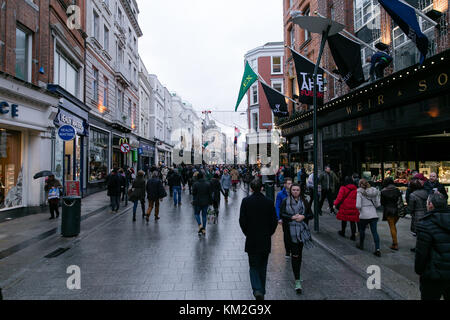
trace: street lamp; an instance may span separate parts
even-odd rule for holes
[[[296,16],[291,20],[303,29],[307,30],[312,33],[322,34],[321,44],[317,61],[314,69],[313,80],[314,89],[313,90],[313,109],[314,107],[313,122],[314,148],[314,171],[313,175],[314,179],[314,230],[319,233],[319,210],[318,187],[318,141],[317,118],[317,78],[318,70],[323,52],[328,36],[336,34],[343,30],[345,26],[329,19],[316,16]]]

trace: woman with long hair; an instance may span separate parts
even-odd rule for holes
[[[302,292],[301,278],[300,274],[302,259],[303,247],[311,248],[312,242],[310,231],[308,225],[309,220],[313,219],[313,215],[308,202],[304,197],[299,184],[293,184],[290,189],[290,194],[287,198],[283,200],[280,211],[280,215],[282,219],[288,226],[290,251],[292,255],[291,263],[295,279],[295,289],[297,293],[301,294]]]

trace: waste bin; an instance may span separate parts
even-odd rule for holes
[[[264,185],[265,194],[268,199],[272,201],[275,201],[275,182],[271,180],[267,180]]]
[[[63,197],[62,202],[63,200],[62,207],[62,218],[61,233],[63,237],[73,237],[78,236],[80,232],[81,216],[81,197],[73,196],[68,197]]]

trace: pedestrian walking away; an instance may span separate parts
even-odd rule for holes
[[[211,181],[212,196],[213,202],[213,207],[215,211],[216,216],[218,216],[219,212],[220,203],[221,197],[221,193],[224,194],[223,190],[222,190],[219,178],[219,175],[216,173]]]
[[[141,203],[142,212],[142,216],[144,219],[146,213],[145,208],[146,183],[145,178],[145,172],[143,171],[138,171],[138,174],[136,178],[133,182],[132,187],[130,190],[130,193],[129,200],[134,203],[133,208],[133,221],[136,221],[136,213],[139,202]]]
[[[319,183],[321,187],[321,195],[319,203],[319,215],[322,215],[322,209],[325,199],[327,199],[329,206],[330,214],[335,214],[335,211],[333,207],[334,196],[338,183],[338,178],[336,174],[332,171],[330,166],[326,166],[324,171],[319,177]]]
[[[241,229],[246,237],[245,248],[249,258],[250,274],[250,278],[254,297],[258,300],[263,300],[266,293],[266,279],[268,259],[271,251],[271,237],[275,232],[278,224],[276,212],[273,202],[266,198],[261,192],[262,184],[260,179],[256,179],[251,182],[250,188],[253,194],[243,199],[241,205],[239,222]]]
[[[110,175],[107,180],[108,180],[107,187],[108,191],[107,194],[110,198],[111,202],[111,207],[112,213],[116,212],[117,213],[120,207],[121,184],[121,179],[120,179],[118,174],[117,169],[113,169]]]
[[[365,231],[367,226],[369,225],[373,238],[375,246],[375,250],[374,254],[379,257],[381,256],[380,245],[380,239],[377,230],[377,226],[379,219],[377,212],[377,208],[381,206],[380,193],[376,188],[370,186],[367,180],[361,179],[359,182],[359,188],[357,191],[357,195],[356,208],[359,210],[360,214],[359,228],[360,232],[359,237],[359,244],[357,244],[357,248],[364,250]]]
[[[230,173],[232,180],[233,191],[236,192],[236,187],[239,183],[240,182],[239,175],[239,171],[235,168],[233,168]]]
[[[446,301],[450,300],[450,212],[447,206],[447,198],[442,193],[435,193],[429,196],[427,203],[427,209],[428,211],[417,225],[417,238],[415,262],[415,271],[420,277],[421,300],[440,300],[442,295]]]
[[[193,198],[194,215],[199,227],[198,232],[198,236],[206,235],[206,231],[207,219],[208,208],[212,203],[212,192],[210,183],[206,181],[202,172],[199,172],[197,176],[198,181],[194,183],[192,192]]]
[[[56,218],[59,218],[59,204],[60,200],[63,190],[62,186],[59,180],[56,179],[54,175],[50,175],[52,176],[49,176],[45,184],[44,189],[48,194],[48,200],[50,212],[50,216],[49,220],[51,220],[55,219],[55,215],[56,213]]]
[[[286,254],[285,255],[286,259],[291,257],[291,249],[289,237],[290,237],[289,232],[289,224],[282,219],[280,214],[281,208],[281,206],[283,202],[289,195],[290,189],[292,185],[292,179],[290,178],[286,178],[285,181],[283,189],[277,194],[276,199],[276,210],[278,222],[282,225],[283,233],[283,237]]]
[[[384,187],[381,192],[381,204],[383,207],[383,220],[388,222],[392,238],[392,245],[389,247],[393,250],[398,251],[398,245],[397,230],[396,225],[400,218],[399,213],[399,204],[403,205],[403,201],[401,191],[395,186],[393,178],[389,177],[384,180],[383,185]]]
[[[148,222],[152,211],[154,206],[155,210],[155,221],[160,220],[159,213],[159,205],[167,195],[162,182],[159,178],[159,172],[155,170],[152,174],[152,178],[148,181],[146,186],[147,196],[149,202],[149,206],[147,210],[146,217],[147,222]]]
[[[411,193],[409,197],[409,202],[407,207],[407,211],[411,216],[411,225],[410,229],[413,235],[416,236],[416,226],[419,221],[423,218],[427,211],[427,201],[429,194],[424,188],[422,183],[418,178],[413,178],[410,183],[410,187]],[[415,248],[411,248],[411,252],[415,252]]]
[[[340,189],[336,200],[334,203],[334,209],[338,211],[336,218],[341,221],[341,229],[338,233],[340,236],[345,237],[347,222],[350,222],[351,231],[351,235],[350,240],[355,241],[356,239],[356,223],[359,222],[359,212],[356,207],[357,189],[352,178],[350,177],[345,177],[344,184]]]
[[[313,214],[308,202],[304,197],[300,184],[293,184],[290,188],[289,196],[283,200],[281,207],[281,216],[284,222],[288,225],[289,243],[292,256],[291,264],[295,279],[295,289],[297,293],[301,294],[303,289],[301,283],[302,281],[300,273],[302,261],[303,247],[310,248],[312,244],[311,234],[308,225],[309,220],[313,219]]]

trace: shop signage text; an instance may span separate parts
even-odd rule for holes
[[[84,128],[83,121],[79,119],[77,119],[64,112],[60,111],[58,115],[58,119],[61,125],[69,125],[75,128],[78,132],[79,133],[84,133]]]
[[[74,127],[73,127],[69,125],[64,125],[58,129],[58,136],[64,141],[71,141],[74,139],[75,139],[77,133]]]
[[[12,118],[16,118],[19,116],[18,111],[18,105],[14,104],[11,104],[11,106],[8,102],[4,101],[1,101],[0,104],[0,114],[6,114],[10,113]]]

